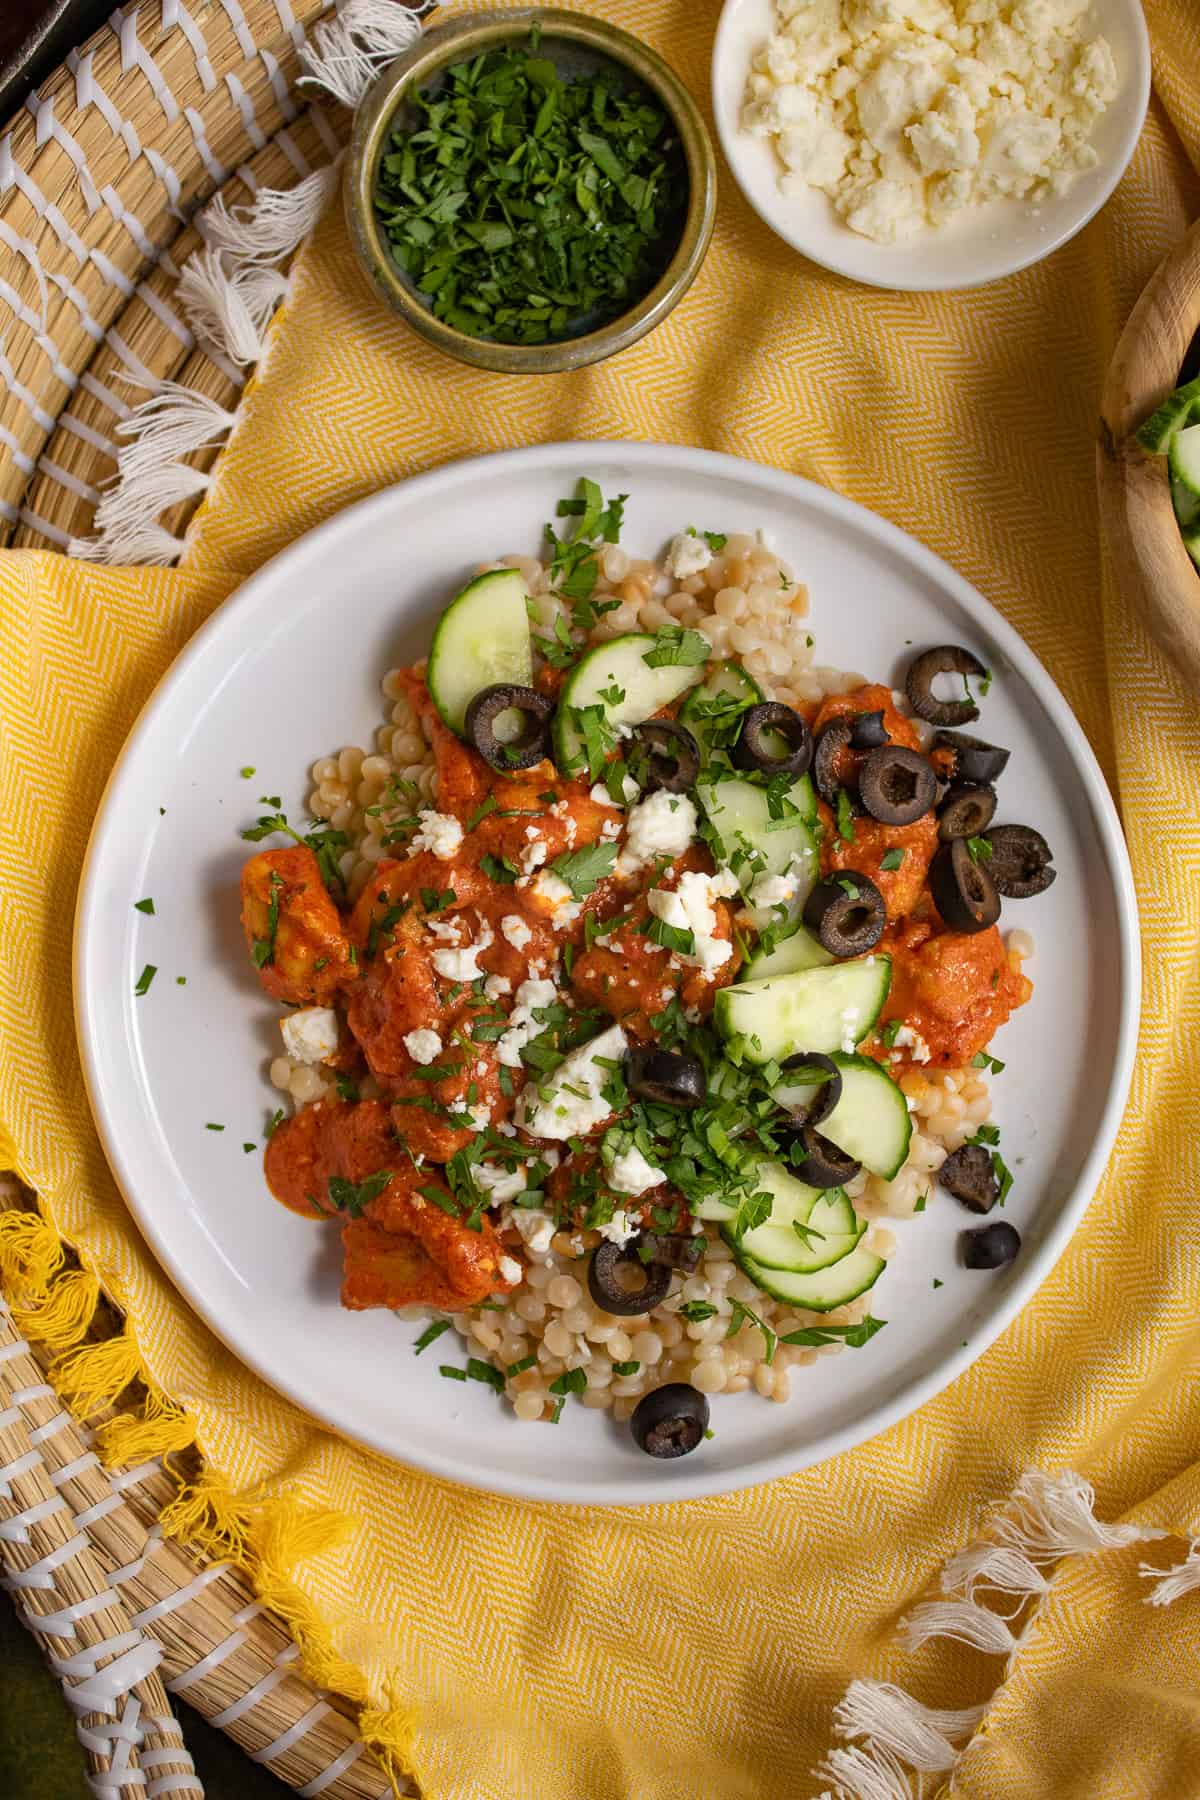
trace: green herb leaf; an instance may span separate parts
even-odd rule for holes
[[[632,1376],[638,1373],[641,1367],[640,1361],[636,1360],[613,1362],[612,1369],[614,1374],[623,1378]]]
[[[518,867],[506,858],[499,858],[490,854],[481,857],[480,869],[495,882],[508,885],[515,883],[520,872]]]
[[[1002,1073],[1006,1066],[1004,1062],[993,1057],[985,1051],[980,1051],[971,1058],[971,1066],[977,1068],[988,1069],[995,1074]]]
[[[587,1387],[586,1373],[581,1367],[565,1371],[550,1384],[549,1390],[552,1394],[564,1396],[571,1393],[583,1393]]]
[[[764,1345],[764,1360],[769,1366],[773,1361],[778,1340],[776,1334],[761,1318],[758,1314],[738,1300],[731,1301],[731,1321],[726,1334],[727,1338],[733,1336],[747,1322],[761,1333]]]
[[[676,626],[663,626],[655,633],[655,643],[652,649],[644,653],[642,659],[646,666],[652,668],[667,666],[701,666],[709,661],[712,655],[711,645],[701,633],[693,629]]]
[[[393,1177],[393,1170],[382,1170],[376,1172],[357,1185],[342,1177],[332,1175],[328,1180],[329,1198],[335,1210],[346,1213],[350,1218],[358,1218],[367,1204],[383,1192]]]
[[[146,915],[154,915],[155,911],[155,904],[152,898],[148,897],[134,903],[134,909]]]
[[[881,859],[880,868],[884,871],[894,871],[899,869],[903,863],[907,853],[904,848],[894,847],[887,851]]]
[[[612,873],[616,861],[617,845],[611,842],[598,842],[592,845],[559,856],[549,866],[551,871],[567,884],[575,901],[581,901],[589,895],[600,881]]]
[[[499,1369],[481,1359],[470,1357],[468,1361],[466,1371],[468,1379],[478,1381],[490,1386],[497,1392],[503,1392],[505,1377]]]
[[[149,990],[157,971],[157,966],[147,963],[143,968],[135,985],[134,992],[136,997],[143,997]]]
[[[691,1322],[701,1322],[715,1316],[718,1308],[708,1302],[697,1300],[685,1302],[679,1309],[680,1316]]]
[[[467,1374],[465,1370],[451,1365],[439,1365],[439,1374],[446,1378],[465,1383],[467,1379]]]
[[[856,1325],[824,1325],[799,1329],[782,1337],[779,1341],[790,1346],[816,1347],[840,1341],[849,1347],[863,1347],[887,1322],[869,1315]]]
[[[967,850],[972,861],[977,863],[989,861],[993,854],[993,847],[985,836],[973,836],[966,839]]]
[[[451,1328],[449,1320],[442,1319],[432,1321],[424,1328],[414,1345],[414,1354],[419,1355],[447,1331]]]
[[[855,842],[855,830],[853,810],[847,790],[843,787],[838,789],[835,819],[837,833],[844,841]]]

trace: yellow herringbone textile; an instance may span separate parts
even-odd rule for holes
[[[1195,1094],[1200,1088],[1200,738],[1196,703],[1122,606],[1104,569],[1091,454],[1102,372],[1136,292],[1200,206],[1200,15],[1196,0],[1153,0],[1157,93],[1134,163],[1102,217],[1042,266],[976,293],[922,296],[866,292],[803,263],[770,236],[724,177],[716,240],[695,290],[643,344],[599,369],[529,383],[469,371],[439,358],[375,305],[357,276],[336,208],[308,248],[181,572],[107,572],[32,551],[0,555],[2,883],[0,1145],[127,1311],[152,1371],[197,1416],[206,1455],[238,1485],[272,1479],[364,1521],[353,1548],[305,1570],[306,1589],[339,1624],[340,1647],[373,1674],[396,1663],[419,1716],[419,1762],[435,1800],[801,1800],[829,1740],[831,1706],[852,1676],[891,1675],[931,1704],[964,1705],[990,1693],[999,1664],[948,1645],[903,1658],[890,1640],[894,1621],[1028,1464],[1076,1467],[1097,1484],[1100,1511],[1200,1533],[1200,1274]],[[529,1507],[443,1486],[338,1441],[239,1367],[186,1308],[150,1257],[117,1194],[91,1128],[76,1057],[69,986],[72,907],[86,838],[107,771],[141,703],[188,635],[239,580],[300,533],[369,491],[451,458],[533,441],[588,436],[689,442],[776,464],[833,486],[914,532],[976,583],[1023,632],[1082,718],[1123,810],[1145,927],[1145,1020],[1129,1115],[1103,1186],[1072,1245],[1033,1303],[970,1372],[905,1424],[831,1464],[733,1498],[622,1513]],[[1200,1792],[1200,1595],[1151,1611],[1130,1555],[1065,1566],[950,1788],[976,1800],[1193,1800]],[[596,9],[651,40],[703,99],[717,0],[617,0]]]

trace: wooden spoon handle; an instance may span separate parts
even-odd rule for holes
[[[1200,323],[1200,224],[1198,220],[1159,266],[1133,309],[1111,360],[1103,392],[1097,458],[1097,473],[1102,515],[1120,591],[1141,613],[1149,630],[1195,691],[1200,695],[1200,577],[1183,544],[1171,501],[1166,458],[1148,454],[1136,440],[1136,429],[1179,383],[1180,372]]]

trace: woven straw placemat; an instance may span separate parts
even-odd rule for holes
[[[318,103],[299,84],[310,33],[328,31],[329,0],[157,0],[121,9],[34,94],[0,135],[0,544],[66,551],[93,532],[96,508],[117,475],[122,425],[141,402],[181,390],[207,397],[218,431],[236,409],[246,370],[188,320],[178,282],[188,258],[208,244],[205,207],[224,219],[265,190],[291,190],[331,165],[347,139],[351,114],[334,100]],[[159,1520],[190,1471],[186,1452],[108,1473],[93,1446],[97,1421],[82,1404],[66,1410],[55,1382],[54,1355],[37,1342],[38,1313],[21,1305],[21,1233],[6,1239],[5,1294],[0,1300],[0,1564],[23,1621],[37,1636],[75,1714],[93,1791],[110,1796],[203,1795],[168,1697],[183,1692],[190,1704],[302,1795],[352,1800],[411,1790],[366,1750],[349,1707],[299,1675],[300,1648],[229,1561],[205,1559],[172,1540]],[[179,501],[153,526],[157,560],[169,560],[217,452],[211,445],[190,455]],[[0,1214],[28,1219],[31,1244],[40,1226],[29,1194],[0,1181]],[[64,1307],[85,1293],[66,1264],[54,1289]],[[101,1299],[88,1336],[97,1341],[120,1327]],[[399,0],[367,0],[367,18],[399,4]]]

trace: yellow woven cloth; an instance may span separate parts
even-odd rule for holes
[[[612,363],[572,376],[525,382],[472,372],[440,359],[376,306],[356,276],[336,207],[301,257],[286,305],[180,572],[106,572],[32,551],[0,556],[2,759],[1,1147],[123,1308],[153,1376],[197,1418],[202,1449],[236,1487],[264,1481],[357,1515],[363,1526],[348,1550],[308,1563],[302,1581],[344,1651],[377,1684],[392,1666],[417,1717],[415,1763],[435,1800],[794,1800],[829,1747],[831,1709],[851,1677],[889,1675],[932,1704],[961,1707],[991,1693],[1001,1665],[950,1643],[903,1656],[891,1636],[896,1621],[1029,1464],[1080,1469],[1097,1486],[1099,1512],[1200,1534],[1200,1259],[1196,1254],[1196,1094],[1200,1087],[1198,706],[1122,606],[1104,569],[1091,448],[1103,369],[1138,290],[1200,205],[1200,29],[1194,0],[1153,0],[1157,93],[1132,167],[1102,217],[1041,267],[975,293],[935,296],[870,293],[807,266],[771,237],[724,178],[717,235],[700,281],[662,330]],[[975,1367],[907,1423],[831,1464],[741,1496],[627,1513],[537,1508],[448,1488],[336,1440],[241,1369],[186,1308],[151,1258],[118,1197],[93,1135],[75,1052],[70,987],[71,914],[83,850],[109,765],[152,685],[214,604],[269,555],[362,494],[450,458],[538,440],[593,436],[690,442],[786,467],[862,501],[921,537],[982,589],[1029,640],[1083,721],[1124,813],[1145,927],[1145,1022],[1130,1111],[1104,1185],[1068,1251],[1033,1303]],[[982,1800],[1185,1800],[1200,1765],[1200,1594],[1150,1610],[1132,1551],[1064,1564],[948,1791]],[[662,48],[698,97],[704,96],[717,0],[613,0],[603,11]]]

